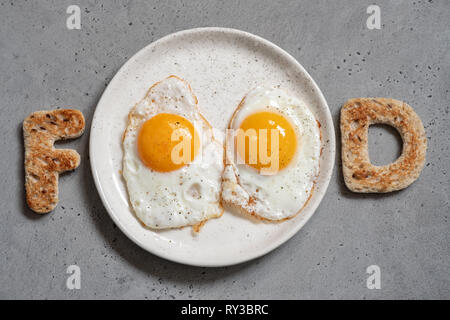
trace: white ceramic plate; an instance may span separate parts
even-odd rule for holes
[[[254,35],[237,30],[220,28],[200,28],[175,33],[167,36],[149,45],[137,53],[119,70],[106,89],[96,109],[92,124],[90,140],[90,160],[95,183],[104,205],[118,227],[139,246],[156,255],[174,261],[195,266],[226,266],[254,259],[271,251],[292,237],[307,221],[313,214],[325,193],[332,173],[335,155],[335,138],[332,120],[327,104],[320,90],[310,76],[294,58],[280,48],[268,41]],[[209,220],[198,235],[193,235],[190,227],[175,230],[153,231],[143,227],[132,213],[128,200],[125,184],[120,172],[122,156],[121,138],[127,123],[127,114],[134,105],[143,98],[149,87],[155,82],[173,74],[178,75],[189,82],[198,98],[201,111],[215,128],[224,131],[233,112],[244,95],[252,88],[259,85],[278,85],[300,98],[308,105],[322,125],[323,149],[320,165],[320,174],[312,197],[301,213],[293,219],[280,223],[256,222],[238,214],[226,211],[221,218]]]

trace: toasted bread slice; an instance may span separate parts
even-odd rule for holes
[[[25,149],[25,177],[26,199],[29,206],[32,210],[38,213],[45,213],[49,212],[55,208],[58,202],[58,181],[59,173],[66,171],[75,169],[80,164],[80,156],[75,150],[65,149],[55,149],[53,145],[55,141],[60,140],[76,138],[83,133],[85,125],[85,121],[81,111],[67,109],[65,110],[37,111],[33,113],[26,118],[23,123],[23,129]]]
[[[384,193],[399,190],[407,187],[418,178],[424,165],[427,145],[425,131],[420,118],[408,104],[398,100],[382,98],[356,98],[346,102],[342,108],[340,123],[341,129],[343,173],[346,186],[354,192],[367,193]],[[383,166],[376,166],[370,163],[368,148],[368,129],[370,125],[379,123],[387,124],[397,129],[403,141],[403,150],[401,156],[393,163]]]

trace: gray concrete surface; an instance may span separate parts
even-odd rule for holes
[[[446,0],[360,1],[120,1],[8,1],[0,0],[0,132],[1,194],[0,203],[0,298],[47,298],[52,299],[113,298],[165,299],[188,298],[320,298],[331,299],[356,298],[371,299],[450,298],[449,194],[450,98],[450,2]],[[426,165],[419,180],[403,191],[382,195],[362,195],[350,193],[343,184],[339,158],[328,192],[315,215],[299,233],[277,250],[257,260],[228,268],[209,269],[184,266],[157,258],[136,246],[117,229],[103,207],[92,180],[88,155],[89,128],[80,139],[61,145],[75,148],[82,155],[82,163],[78,170],[60,177],[60,206],[50,214],[41,217],[31,212],[24,203],[21,122],[33,110],[70,106],[83,110],[89,127],[98,100],[108,82],[127,58],[154,40],[175,31],[200,26],[219,26],[237,28],[257,34],[279,45],[299,60],[317,82],[326,97],[336,124],[340,107],[348,98],[363,96],[393,97],[409,102],[421,117],[426,128],[429,145]],[[381,127],[371,129],[371,156],[377,164],[394,160],[400,149],[399,139],[395,132]],[[71,3],[81,6],[82,29],[78,31],[66,29],[66,9]],[[367,6],[373,2],[381,7],[382,30],[366,29]],[[66,268],[73,263],[81,267],[81,290],[66,289]],[[381,268],[381,290],[366,289],[366,268],[374,263]]]

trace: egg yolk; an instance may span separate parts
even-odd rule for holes
[[[297,146],[297,141],[295,131],[289,120],[282,115],[278,113],[267,111],[262,111],[250,115],[244,119],[240,126],[240,130],[237,135],[237,149],[241,158],[244,159],[246,164],[258,170],[272,168],[276,170],[281,170],[289,164],[295,155]],[[271,163],[272,160],[278,158],[278,165]],[[244,140],[240,140],[239,134],[244,134]],[[272,143],[272,137],[276,138]],[[275,140],[278,135],[278,142]]]
[[[145,122],[140,130],[137,141],[137,145],[139,157],[147,167],[160,172],[170,172],[178,169],[193,161],[199,150],[199,136],[192,123],[184,117],[173,114],[162,113],[153,117]]]

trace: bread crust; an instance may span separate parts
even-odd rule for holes
[[[28,206],[34,211],[41,214],[50,212],[55,208],[58,202],[58,181],[59,173],[66,171],[75,169],[80,164],[80,156],[75,150],[67,149],[54,149],[54,142],[58,140],[72,139],[80,136],[84,131],[85,125],[85,121],[81,112],[77,110],[67,109],[60,110],[40,111],[31,114],[23,121],[23,129],[25,152],[25,177],[26,199]]]
[[[399,100],[383,98],[355,98],[348,101],[342,106],[340,124],[341,130],[343,174],[346,186],[352,191],[362,193],[386,193],[406,188],[418,178],[424,165],[425,161],[427,142],[424,128],[420,118],[409,105]],[[376,166],[370,163],[368,148],[368,129],[371,124],[387,124],[397,129],[403,141],[403,150],[401,156],[393,163],[382,166]]]

